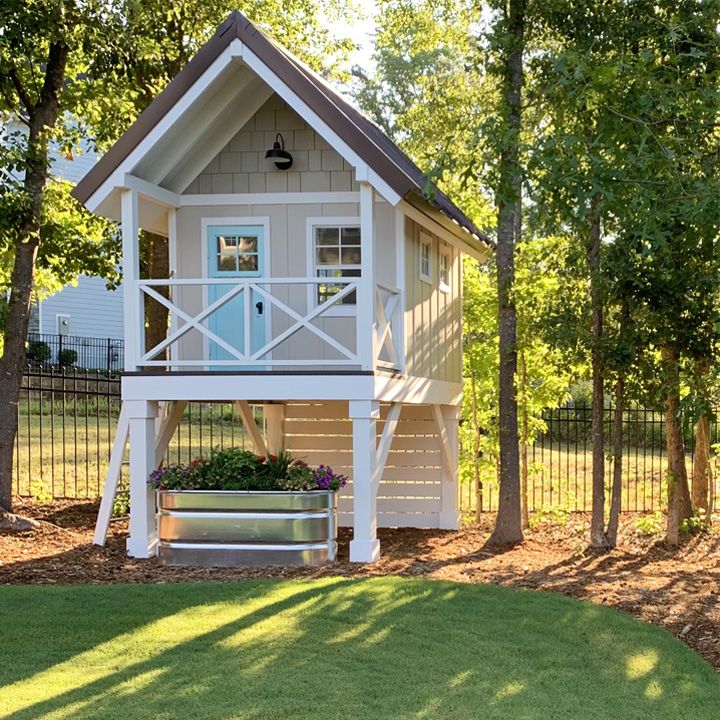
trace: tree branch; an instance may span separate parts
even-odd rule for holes
[[[21,102],[25,107],[30,117],[34,114],[35,107],[32,102],[30,97],[22,83],[15,67],[11,62],[9,72],[9,76]]]

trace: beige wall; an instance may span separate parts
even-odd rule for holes
[[[406,307],[405,315],[406,359],[407,374],[452,382],[462,382],[462,354],[461,350],[462,332],[461,284],[462,280],[460,253],[450,245],[422,228],[412,220],[406,219],[405,232]],[[431,282],[427,283],[420,278],[420,233],[431,238]],[[451,289],[449,293],[439,290],[439,253],[441,249],[450,253],[451,265]]]
[[[186,194],[349,191],[358,190],[352,167],[292,110],[277,95],[273,95],[256,114],[185,190]],[[288,171],[277,170],[272,163],[264,158],[265,152],[272,147],[278,131],[284,136],[285,148],[293,155],[293,167]]]

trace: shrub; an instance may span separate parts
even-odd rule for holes
[[[27,359],[31,361],[40,362],[46,362],[50,360],[52,356],[52,352],[50,347],[46,342],[38,341],[32,341],[28,344],[27,353]]]
[[[283,452],[279,456],[262,457],[246,450],[234,448],[217,451],[208,458],[197,458],[186,464],[174,464],[161,467],[150,474],[149,483],[159,490],[218,490],[273,491],[292,490],[301,491],[324,490],[338,490],[346,484],[347,478],[343,475],[335,473],[329,466],[323,465],[313,468]]]
[[[59,354],[58,359],[60,365],[64,367],[73,365],[77,362],[78,354],[76,350],[69,348],[67,348],[62,350]]]

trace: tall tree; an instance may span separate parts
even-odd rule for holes
[[[519,238],[522,221],[522,190],[523,176],[520,160],[526,12],[526,0],[509,0],[501,8],[495,28],[494,39],[499,49],[502,89],[498,111],[500,116],[502,134],[500,143],[498,181],[496,194],[497,210],[497,275],[499,326],[499,408],[500,486],[498,510],[495,527],[488,542],[500,545],[515,544],[523,540],[519,454],[518,416],[516,386],[517,360],[517,319],[514,295],[515,263],[515,248]]]
[[[51,202],[53,197],[71,205],[66,186],[50,183],[51,144],[55,142],[62,147],[72,141],[73,129],[67,118],[85,101],[83,73],[87,70],[93,48],[109,41],[102,32],[112,22],[102,3],[47,0],[9,1],[0,5],[0,110],[5,117],[21,122],[25,129],[4,140],[1,200],[3,207],[0,229],[3,250],[11,269],[10,294],[3,333],[3,350],[0,362],[0,512],[12,511],[12,461],[17,422],[17,409],[22,373],[26,358],[26,339],[34,277],[39,256],[52,263],[52,255],[47,252],[54,244],[56,251],[72,229],[73,219],[87,217],[75,206],[63,217],[62,206]],[[83,228],[79,225],[74,236],[79,247],[87,249],[82,233]],[[64,251],[71,249],[66,241]]]

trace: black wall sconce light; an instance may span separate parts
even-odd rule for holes
[[[267,159],[273,160],[277,169],[282,170],[287,170],[292,166],[293,162],[292,156],[284,147],[284,139],[281,133],[277,133],[276,138],[271,149],[267,150],[265,157]]]

